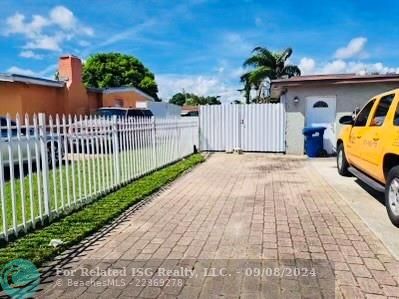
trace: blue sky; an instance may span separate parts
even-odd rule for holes
[[[399,13],[399,2],[382,0],[378,1],[351,1],[347,0],[325,1],[204,0],[166,1],[161,0],[101,1],[54,1],[0,0],[1,7],[0,16],[0,72],[22,73],[51,78],[55,71],[58,55],[69,53],[85,58],[91,53],[116,51],[134,55],[155,73],[162,98],[167,99],[181,89],[203,95],[221,95],[225,102],[239,98],[239,76],[243,72],[242,63],[255,46],[264,46],[276,51],[292,46],[294,53],[290,62],[299,64],[304,74],[356,72],[399,72],[399,27],[397,20]]]

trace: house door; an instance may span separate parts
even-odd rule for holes
[[[315,96],[306,98],[306,127],[325,127],[324,138],[323,142],[324,144],[324,148],[328,154],[333,154],[336,150],[336,132],[335,128],[336,108],[336,97],[334,96],[324,97],[326,96],[320,97]]]

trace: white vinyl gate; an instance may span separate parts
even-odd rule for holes
[[[285,152],[285,109],[283,104],[278,103],[276,104],[260,104],[238,105],[234,104],[222,105],[214,105],[200,106],[199,117],[200,115],[200,149],[204,151],[221,151],[237,149],[253,152]]]

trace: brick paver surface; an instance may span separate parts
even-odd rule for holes
[[[399,297],[399,264],[378,239],[327,182],[323,180],[305,159],[280,155],[250,154],[238,155],[214,154],[207,161],[176,181],[165,191],[120,223],[67,264],[67,269],[74,269],[82,265],[98,266],[102,269],[135,269],[150,267],[157,269],[161,266],[176,269],[178,265],[202,273],[204,268],[238,269],[238,265],[251,266],[252,273],[235,273],[229,276],[224,275],[184,277],[183,285],[176,283],[151,285],[147,282],[136,284],[132,283],[137,276],[127,275],[123,285],[68,285],[66,280],[71,275],[64,271],[62,286],[56,286],[54,280],[44,285],[41,296],[48,298],[96,297],[119,298],[135,297],[140,298],[299,298],[372,298]],[[286,273],[271,273],[261,269],[277,269],[316,269],[316,277]],[[151,278],[166,278],[155,272],[150,274]],[[253,273],[258,267],[262,271],[260,275]],[[94,280],[103,279],[97,275]]]

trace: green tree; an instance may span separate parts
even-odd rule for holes
[[[298,66],[294,65],[286,64],[287,60],[292,54],[292,49],[288,48],[281,52],[273,52],[263,47],[256,47],[253,51],[251,56],[243,63],[244,67],[252,67],[251,70],[241,76],[241,80],[244,84],[244,90],[246,94],[246,101],[250,102],[250,91],[253,87],[257,92],[257,96],[256,100],[257,102],[261,101],[263,89],[265,88],[264,83],[267,79],[271,80],[285,77],[300,76],[301,72]]]
[[[209,97],[205,97],[205,105],[217,105],[221,104],[220,99],[219,101],[219,96],[207,96]]]
[[[220,99],[219,101],[219,96],[200,96],[190,93],[177,93],[169,100],[169,104],[170,103],[182,106],[186,104],[187,105],[193,106],[202,105],[217,105],[221,104]]]
[[[245,74],[241,76],[240,80],[244,85],[243,89],[237,90],[244,93],[244,95],[246,104],[249,104],[251,101],[251,93],[252,85],[249,79],[250,73],[245,73]]]
[[[86,86],[98,88],[121,87],[125,86],[135,87],[139,89],[158,100],[157,94],[158,90],[154,74],[147,69],[136,57],[119,53],[99,53],[90,56],[85,63],[83,69],[83,81]]]
[[[182,93],[178,93],[174,95],[169,101],[169,103],[177,105],[182,106],[185,104],[186,98],[184,94]]]

